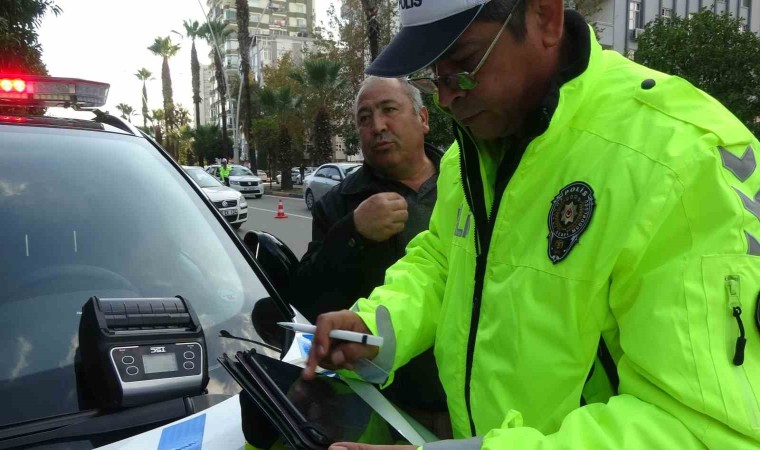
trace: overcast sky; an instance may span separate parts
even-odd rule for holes
[[[128,103],[139,113],[141,109],[141,83],[134,75],[142,66],[153,72],[155,80],[148,83],[148,93],[149,109],[162,108],[161,78],[161,58],[147,50],[157,36],[171,35],[173,41],[181,43],[182,49],[170,62],[174,101],[181,104],[193,114],[190,62],[191,41],[187,39],[181,40],[172,30],[184,33],[183,21],[192,19],[203,22],[206,0],[195,0],[54,0],[63,11],[59,16],[49,15],[44,18],[39,30],[39,38],[43,52],[43,60],[51,76],[79,78],[110,83],[111,87],[105,109],[114,114],[119,114],[114,105]],[[325,11],[331,2],[340,5],[340,0],[314,0],[318,24],[326,19]],[[208,47],[203,41],[196,41],[200,64],[209,64]],[[141,116],[132,120],[142,125]]]

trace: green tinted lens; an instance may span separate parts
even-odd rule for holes
[[[465,73],[457,74],[457,84],[459,89],[463,91],[473,90],[478,86],[478,82],[469,74]]]

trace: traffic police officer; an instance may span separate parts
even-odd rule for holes
[[[346,311],[321,315],[305,377],[310,378],[317,363],[329,368],[349,367],[364,356],[392,374],[361,372],[367,380],[390,384],[394,370],[433,345],[457,441],[425,444],[425,449],[678,448],[758,448],[760,444],[760,336],[755,321],[760,280],[760,177],[756,162],[759,141],[721,104],[682,79],[645,68],[612,51],[604,51],[581,16],[563,9],[562,0],[423,0],[399,10],[403,29],[366,72],[383,76],[412,75],[417,86],[435,88],[440,105],[455,119],[456,142],[442,159],[437,201],[428,229],[409,244],[407,255],[387,271],[384,285]],[[329,340],[328,332],[335,328],[375,333],[385,338],[383,349]],[[413,74],[429,66],[433,76]],[[334,447],[362,448],[348,442]]]

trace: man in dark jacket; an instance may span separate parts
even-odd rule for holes
[[[419,91],[404,80],[369,77],[362,84],[354,108],[357,128],[365,161],[363,166],[349,176],[316,203],[313,209],[313,238],[293,280],[289,300],[305,317],[314,322],[319,314],[348,308],[358,299],[369,295],[375,286],[383,285],[385,270],[403,256],[408,242],[422,231],[426,230],[436,199],[436,184],[442,152],[423,142],[429,130],[427,109],[423,105]],[[440,434],[447,434],[449,430],[439,429],[438,423],[447,424],[445,418],[428,412],[446,410],[445,396],[440,385],[432,351],[419,356],[397,373],[395,382],[385,391],[390,398]]]

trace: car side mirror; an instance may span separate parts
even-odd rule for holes
[[[255,259],[277,292],[284,301],[289,302],[286,293],[290,278],[297,268],[299,260],[283,242],[273,235],[262,231],[249,231],[244,235],[243,242]],[[284,317],[282,310],[273,298],[263,298],[256,303],[251,314],[252,323],[256,332],[266,343],[283,348],[283,355],[292,343],[293,333],[289,333],[283,328],[278,326],[277,322],[290,321],[292,317]]]
[[[341,175],[333,175],[329,178],[335,181],[340,181],[342,180],[340,176]]]
[[[243,242],[257,261],[278,292],[282,293],[288,286],[291,276],[296,269],[299,263],[298,259],[289,248],[289,247],[274,235],[261,231],[248,231],[243,238]]]

